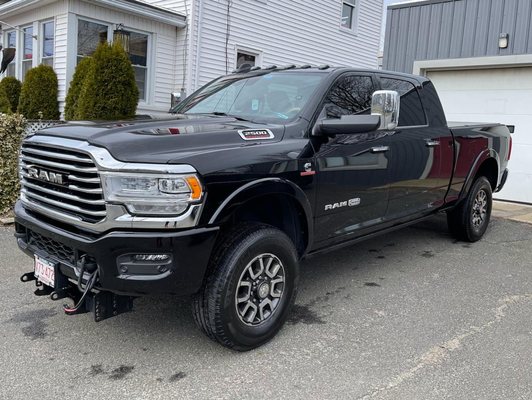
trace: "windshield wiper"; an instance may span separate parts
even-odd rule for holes
[[[208,114],[210,114],[218,116],[224,116],[234,118],[239,121],[252,122],[254,121],[252,121],[239,116],[228,114],[224,112],[220,112],[217,111],[213,112]]]

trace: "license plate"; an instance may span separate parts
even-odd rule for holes
[[[41,282],[47,286],[54,287],[55,281],[55,265],[51,262],[42,258],[35,254],[34,273],[36,278]]]

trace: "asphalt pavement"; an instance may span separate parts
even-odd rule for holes
[[[61,303],[33,295],[33,283],[20,283],[19,275],[32,269],[32,260],[16,248],[12,228],[0,227],[0,399],[212,399],[495,399],[532,400],[532,225],[503,219],[494,219],[484,239],[474,245],[455,241],[449,236],[443,217],[437,217],[418,225],[303,262],[299,296],[289,322],[275,339],[259,349],[246,353],[237,353],[211,342],[195,327],[187,300],[170,297],[144,298],[136,301],[134,312],[94,324],[89,314],[67,317],[62,313]]]

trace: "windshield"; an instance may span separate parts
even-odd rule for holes
[[[174,108],[172,112],[183,114],[205,114],[228,115],[243,119],[260,122],[283,123],[297,116],[306,104],[323,78],[323,74],[313,73],[290,73],[275,72],[252,77],[244,77],[235,75],[228,77],[224,77],[212,82]]]

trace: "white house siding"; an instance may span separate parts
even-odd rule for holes
[[[342,0],[327,1],[273,0],[232,0],[230,15],[231,26],[227,49],[228,55],[228,71],[232,70],[236,63],[236,49],[254,50],[260,54],[259,63],[263,66],[271,64],[282,65],[292,63],[299,64],[306,63],[356,66],[367,68],[376,68],[379,45],[383,0],[358,0],[357,25],[355,32],[340,29]],[[148,3],[188,15],[189,31],[187,86],[188,93],[218,76],[226,73],[226,46],[227,0],[188,0],[185,8],[185,0],[142,0]],[[183,30],[179,35],[185,35]],[[184,38],[178,39],[182,43]]]
[[[66,93],[66,68],[67,18],[67,10],[68,0],[64,0],[45,5],[12,16],[8,15],[2,18],[11,25],[19,27],[23,27],[28,25],[37,21],[43,21],[54,20],[55,26],[54,53],[54,64],[53,66],[58,78],[58,98],[61,111],[64,107],[64,101]],[[37,66],[40,59],[40,42],[34,39],[33,47],[35,60],[33,66]],[[20,61],[22,57],[22,51],[17,51],[16,55],[18,66],[17,76],[20,80]],[[22,33],[18,31],[17,48],[21,42],[20,38]],[[38,34],[39,40],[42,35]]]
[[[229,71],[236,66],[236,48],[260,51],[262,66],[273,64],[280,65],[292,63],[299,64],[306,63],[357,66],[367,68],[376,68],[379,43],[380,22],[382,14],[382,0],[359,0],[356,33],[340,29],[342,1],[301,1],[269,0],[265,2],[244,0],[234,0],[230,12],[230,32],[227,50]],[[200,69],[195,81],[195,88],[226,72],[225,61],[226,57],[225,50],[227,14],[227,1],[209,1],[203,9],[200,27]]]
[[[176,64],[176,80],[173,92],[178,92],[183,89],[190,94],[190,89],[186,71],[187,67],[194,69],[194,62],[188,57],[194,57],[191,50],[193,46],[194,35],[197,30],[197,18],[194,16],[198,13],[193,12],[193,8],[197,8],[197,4],[192,0],[141,0],[145,3],[187,16],[187,28],[178,30],[177,33],[177,41],[174,45],[176,48],[175,66]],[[193,18],[194,23],[191,23]]]
[[[81,18],[85,17],[115,25],[121,23],[127,28],[152,34],[148,59],[149,65],[147,102],[139,102],[138,113],[154,111],[168,111],[170,104],[170,94],[180,87],[178,79],[182,72],[183,64],[177,62],[177,52],[181,50],[176,44],[178,29],[162,23],[100,6],[85,1],[72,1],[69,11]],[[77,27],[74,27],[72,35],[68,37],[73,43],[77,43]]]

